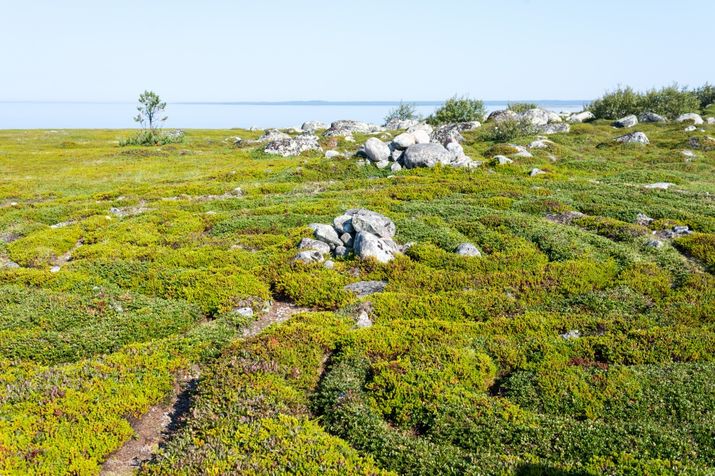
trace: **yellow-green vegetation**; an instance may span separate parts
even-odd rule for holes
[[[97,474],[107,457],[133,436],[129,421],[167,399],[180,377],[198,366],[202,372],[187,420],[143,472],[149,474],[710,474],[715,469],[715,151],[708,147],[715,125],[686,134],[682,124],[639,124],[651,145],[616,145],[610,121],[598,120],[552,136],[549,148],[531,150],[533,158],[519,157],[513,147],[488,140],[490,126],[463,133],[465,153],[485,163],[475,170],[440,168],[393,172],[359,164],[356,158],[325,159],[319,152],[289,159],[265,154],[247,142],[262,133],[245,131],[186,131],[183,143],[152,147],[118,146],[131,131],[0,131],[0,474]],[[308,223],[328,223],[349,208],[370,208],[396,221],[398,242],[416,244],[389,264],[336,258],[334,269],[292,263],[298,241],[309,234]],[[251,338],[241,337],[249,318],[235,310],[250,307],[257,317],[277,298],[313,309]],[[386,290],[359,300],[342,286],[361,280],[385,280]],[[469,259],[452,253],[456,244],[473,242],[483,254]],[[355,328],[357,309],[369,309],[373,327]],[[355,152],[355,143],[325,138],[324,147]],[[491,165],[489,157],[510,154],[513,165]],[[644,188],[654,182],[671,182],[667,190]],[[533,135],[513,140],[516,145],[529,145]],[[547,173],[529,177],[535,166]],[[672,232],[686,225],[692,234]]]

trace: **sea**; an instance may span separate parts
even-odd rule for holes
[[[180,102],[168,103],[165,111],[168,119],[163,126],[167,128],[189,129],[278,128],[299,127],[304,121],[318,121],[329,123],[336,120],[349,119],[381,124],[389,111],[398,105],[401,101],[289,101],[285,102]],[[120,129],[137,127],[132,118],[136,113],[136,104],[128,102],[52,102],[6,101],[0,103],[0,129]],[[534,103],[543,108],[557,112],[580,112],[591,100],[521,100],[517,101],[484,101],[488,111],[506,108],[509,103],[522,102]],[[443,103],[439,101],[415,101],[416,111],[426,117]]]

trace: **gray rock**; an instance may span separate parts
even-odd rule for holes
[[[695,153],[692,150],[686,149],[682,151],[681,150],[681,154],[686,157],[689,158],[693,158],[695,157]]]
[[[354,211],[352,218],[352,225],[356,233],[367,232],[381,238],[392,238],[396,232],[396,227],[393,221],[385,216],[370,210],[364,209],[359,209]]]
[[[698,129],[697,128],[695,125],[691,125],[684,128],[685,133],[686,132],[692,132]]]
[[[517,114],[519,120],[523,121],[534,126],[543,126],[548,124],[550,116],[548,112],[540,108],[533,108],[535,109],[530,109],[521,113]]]
[[[373,324],[366,310],[361,310],[356,320],[356,326],[359,328],[368,328],[372,326]]]
[[[650,184],[644,185],[644,188],[649,189],[668,190],[671,186],[675,185],[673,183],[665,182],[657,182]]]
[[[330,253],[331,249],[329,244],[325,242],[309,238],[303,238],[300,242],[298,246],[298,250],[310,250],[317,251],[324,255]]]
[[[344,246],[337,246],[334,251],[334,255],[339,258],[346,258],[349,252],[348,249]]]
[[[580,338],[581,334],[582,333],[578,330],[570,330],[565,333],[560,335],[561,338],[567,340],[572,340]]]
[[[496,110],[489,114],[487,118],[487,122],[495,122],[497,123],[505,121],[518,121],[520,116],[512,110],[506,109],[504,110]]]
[[[408,128],[406,132],[410,133],[414,133],[418,131],[422,131],[426,133],[428,136],[432,134],[434,130],[432,126],[428,124],[424,123],[420,123]]]
[[[374,259],[382,263],[386,263],[393,260],[396,252],[393,241],[380,238],[372,233],[361,231],[355,236],[354,251],[361,259]]]
[[[707,124],[711,124],[709,125],[715,124],[715,117],[708,117],[706,120]]]
[[[414,138],[416,144],[428,144],[431,140],[431,132],[429,132],[425,129],[419,129],[410,133]]]
[[[546,174],[546,172],[542,170],[537,168],[534,168],[530,171],[529,176],[532,177],[539,175]]]
[[[354,233],[354,229],[352,223],[352,218],[354,214],[354,210],[350,213],[346,213],[337,217],[333,220],[333,225],[337,232],[341,234],[346,233]]]
[[[343,243],[345,247],[350,248],[352,248],[354,239],[350,233],[343,233],[340,237],[340,239]]]
[[[321,130],[328,129],[328,125],[322,122],[318,121],[308,121],[303,123],[301,127],[301,131],[311,132],[315,132]]]
[[[555,143],[547,139],[539,139],[530,143],[528,146],[529,149],[543,149],[548,148],[553,145]]]
[[[567,122],[572,123],[581,123],[593,121],[595,117],[593,113],[589,111],[585,111],[573,114],[568,117]]]
[[[646,247],[647,246],[655,248],[662,248],[664,244],[663,243],[661,240],[655,239],[651,239],[646,243]]]
[[[364,151],[370,161],[374,162],[381,162],[388,161],[391,151],[387,144],[376,138],[371,138],[366,141],[364,147]]]
[[[391,165],[391,171],[393,172],[397,172],[401,170],[402,170],[402,166],[398,163],[397,164],[396,162]]]
[[[436,128],[431,135],[431,142],[442,144],[444,146],[451,142],[462,142],[464,139],[461,132],[473,130],[482,127],[480,123],[476,121],[468,122],[446,124],[442,125]]]
[[[645,112],[639,116],[639,121],[645,123],[660,123],[667,122],[666,119],[662,116],[652,112]]]
[[[501,155],[498,155],[493,157],[493,161],[494,160],[496,165],[507,165],[513,163],[513,160],[505,156]]]
[[[570,133],[570,128],[569,124],[565,123],[549,123],[549,124],[538,126],[538,132],[548,135],[560,133]]]
[[[402,158],[403,164],[407,169],[422,167],[433,167],[439,163],[447,165],[453,157],[451,153],[440,144],[432,143],[428,144],[416,144],[408,148]]]
[[[397,150],[403,150],[416,143],[414,133],[409,133],[405,132],[405,133],[400,134],[393,139],[392,143]]]
[[[336,231],[332,226],[324,224],[315,224],[315,223],[308,226],[314,230],[314,235],[316,239],[326,243],[333,246],[330,247],[339,246],[343,244],[338,235]]]
[[[688,226],[684,225],[680,225],[682,226],[674,226],[672,230],[673,230],[674,233],[681,235],[686,234],[690,234],[691,232]]]
[[[632,143],[645,145],[649,144],[649,140],[645,134],[641,132],[634,132],[621,136],[614,140],[619,143],[628,144]]]
[[[319,263],[324,261],[324,256],[319,252],[315,250],[307,250],[298,252],[296,256],[295,256],[293,261],[305,264]]]
[[[619,128],[629,128],[634,126],[638,124],[638,118],[634,115],[629,115],[616,120],[612,125]]]
[[[290,135],[287,134],[276,129],[267,129],[264,133],[258,140],[260,142],[270,142],[279,140],[290,139]]]
[[[337,151],[333,150],[327,150],[325,154],[325,158],[331,159],[334,158],[341,157],[344,155],[343,154]]]
[[[677,119],[676,117],[676,122],[682,123],[681,122],[691,121],[696,125],[700,125],[704,123],[703,119],[702,118],[699,114],[693,113],[688,113],[680,115]]]
[[[311,135],[301,135],[294,138],[283,139],[275,140],[269,143],[264,150],[267,153],[287,157],[296,156],[306,151],[315,150],[320,151],[322,150],[319,144],[317,136]]]
[[[359,281],[361,282],[352,283],[345,286],[344,287],[345,290],[353,293],[360,298],[370,295],[383,291],[387,285],[387,281]]]
[[[462,243],[455,248],[455,253],[462,256],[473,257],[480,257],[481,253],[476,246],[471,243]]]
[[[324,262],[323,266],[327,269],[334,269],[335,265],[334,261],[330,260],[328,260]]]
[[[518,145],[512,144],[508,144],[512,147],[517,150],[517,152],[513,154],[516,157],[533,158],[533,156],[525,147]]]
[[[378,169],[384,169],[391,165],[389,160],[383,160],[385,161],[376,162],[375,165]]]
[[[253,317],[254,313],[253,309],[250,307],[240,307],[233,309],[233,313],[243,317]]]
[[[396,162],[400,160],[401,160],[402,156],[403,156],[404,152],[403,150],[396,149],[392,151],[391,155],[391,159]]]
[[[357,121],[347,120],[334,121],[328,130],[324,134],[325,136],[330,137],[340,136],[345,137],[351,136],[354,133],[368,134],[382,132],[384,128],[376,125]]]
[[[638,213],[637,217],[636,218],[635,223],[643,226],[647,226],[651,224],[654,220],[654,219],[642,213]]]
[[[405,120],[397,119],[393,119],[389,121],[384,126],[386,130],[397,130],[408,129],[415,126],[419,124],[418,120],[407,119]]]

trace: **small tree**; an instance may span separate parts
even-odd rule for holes
[[[138,115],[134,117],[134,121],[139,123],[144,128],[153,132],[159,128],[161,124],[167,120],[168,116],[162,116],[166,106],[166,102],[161,101],[160,97],[152,91],[146,91],[139,96],[139,106],[137,106]]]
[[[388,112],[384,119],[386,124],[394,120],[419,120],[420,118],[416,111],[416,105],[409,103],[400,102],[400,104]]]
[[[435,111],[426,121],[432,125],[438,125],[448,123],[452,123],[478,121],[482,121],[486,113],[486,109],[482,100],[471,99],[467,97],[462,97],[454,96],[446,101],[444,105]]]

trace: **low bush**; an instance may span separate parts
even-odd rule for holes
[[[516,113],[519,113],[538,108],[538,105],[534,103],[512,103],[508,104],[508,109]]]
[[[398,120],[402,121],[407,120],[418,120],[422,117],[417,113],[415,104],[401,102],[400,104],[388,112],[384,119],[386,125],[387,124],[392,121]]]
[[[639,115],[646,112],[652,112],[663,116],[669,119],[673,119],[679,115],[685,113],[698,111],[701,107],[701,101],[707,100],[709,88],[703,87],[701,100],[698,92],[675,85],[650,90],[644,93],[634,91],[631,87],[620,87],[613,91],[607,93],[590,104],[587,108],[599,119],[617,119],[627,115]]]
[[[522,137],[533,135],[538,132],[538,128],[532,124],[527,120],[505,120],[492,124],[491,127],[485,128],[482,137],[484,140],[496,142],[507,142]]]
[[[184,142],[184,133],[180,131],[165,132],[160,130],[156,130],[146,129],[147,130],[142,130],[132,137],[120,140],[119,145],[123,147],[128,146],[153,146],[180,143]]]
[[[437,125],[451,123],[479,121],[483,121],[486,111],[484,104],[481,100],[471,99],[467,97],[462,97],[454,96],[446,101],[444,105],[439,108],[431,115],[427,119],[428,124]]]

